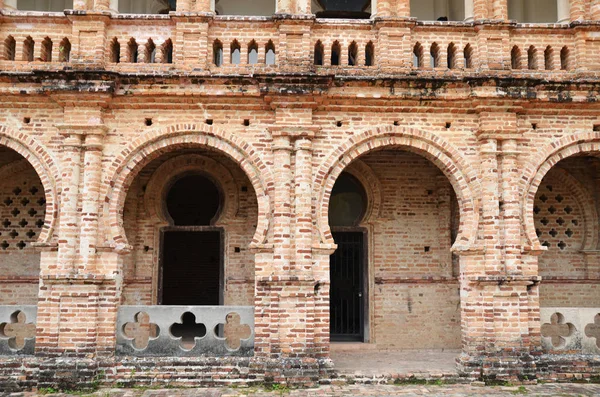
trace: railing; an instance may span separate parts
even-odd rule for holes
[[[0,306],[0,355],[34,355],[37,314],[37,306],[33,305],[21,305],[17,306]]]
[[[188,357],[203,356],[252,356],[254,348],[254,308],[238,306],[121,306],[118,313],[117,326],[117,354],[133,356],[184,356]]]
[[[571,70],[600,70],[595,54],[600,47],[600,40],[580,40],[573,34],[564,34],[569,25],[537,24],[534,32],[530,26],[505,24],[505,28],[481,33],[473,23],[459,22],[420,23],[403,21],[392,27],[389,22],[381,26],[374,20],[308,20],[298,27],[267,17],[212,17],[206,27],[204,22],[172,20],[172,16],[113,15],[102,31],[79,36],[70,15],[52,14],[18,14],[5,16],[0,35],[0,70],[63,70],[78,62],[88,65],[91,58],[108,70],[126,73],[166,73],[194,71],[217,74],[252,74],[299,71],[329,74],[369,76],[378,73],[408,73],[421,72],[470,73],[477,69],[510,70],[520,73],[536,72],[543,73]],[[43,29],[49,24],[53,25],[51,32]],[[584,48],[586,54],[576,54]]]
[[[565,354],[569,353],[600,354],[600,308],[577,308],[545,307],[540,309],[542,344],[543,349],[547,352],[554,353],[561,353]]]

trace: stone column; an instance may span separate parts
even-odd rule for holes
[[[474,1],[476,0],[464,0],[464,21],[468,22],[472,22],[474,19]]]
[[[313,223],[312,214],[312,198],[313,194],[312,183],[312,142],[309,138],[303,137],[296,140],[294,145],[295,153],[295,179],[294,183],[295,205],[295,268],[297,275],[311,278],[312,262],[311,250],[312,240],[312,227]]]
[[[502,187],[502,210],[503,228],[504,260],[508,276],[523,275],[521,255],[521,213],[519,185],[520,174],[517,160],[518,152],[518,145],[516,139],[507,139],[502,141],[501,163]]]
[[[191,0],[178,0],[176,4],[176,11],[179,12],[187,12],[191,11]]]
[[[73,9],[76,10],[87,10],[88,8],[88,1],[86,0],[74,0],[73,3]]]
[[[434,249],[437,253],[438,261],[440,268],[440,273],[445,277],[451,278],[453,274],[452,263],[452,254],[451,250],[452,244],[451,238],[452,218],[452,209],[451,194],[452,187],[445,175],[439,175],[436,181],[437,205],[438,215],[437,213],[438,225],[437,235],[439,236],[438,244]]]
[[[411,16],[410,5],[410,0],[396,0],[396,13],[395,11],[396,16],[404,18],[407,18]]]
[[[94,0],[94,9],[100,11],[109,11],[118,12],[119,6],[119,0]]]
[[[489,0],[472,0],[473,6],[473,19],[476,20],[486,19],[490,18],[491,13],[490,12],[490,8],[491,4]],[[467,1],[469,0],[464,0]]]
[[[205,13],[211,13],[215,12],[215,9],[214,0],[196,0],[196,6],[195,11]]]
[[[17,9],[17,0],[0,0],[0,9],[15,10]]]
[[[571,17],[569,0],[557,0],[557,22],[560,23],[569,23]]]
[[[276,11],[274,11],[278,14],[289,14],[293,13],[293,0],[276,0]]]

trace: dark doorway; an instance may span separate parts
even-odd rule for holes
[[[218,187],[209,177],[196,173],[182,175],[172,183],[165,197],[165,209],[172,226],[162,229],[161,240],[161,251],[158,299],[160,305],[223,305],[223,229],[213,226],[220,212],[222,196]]]
[[[364,341],[364,307],[366,298],[364,288],[365,255],[364,244],[364,232],[350,232],[333,232],[333,237],[338,247],[330,259],[330,279],[331,283],[330,296],[330,336],[332,341]]]
[[[164,305],[220,305],[222,301],[222,248],[220,231],[202,231],[164,230],[163,235],[162,282],[161,299],[160,303]]]

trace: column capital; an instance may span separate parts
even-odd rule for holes
[[[318,131],[320,131],[320,127],[311,125],[304,126],[290,125],[275,125],[268,128],[274,138],[287,137],[291,140],[308,139],[310,140],[315,137]]]

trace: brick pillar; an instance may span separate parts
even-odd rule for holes
[[[596,0],[591,0],[591,2],[584,0],[569,0],[569,5],[570,21],[584,20],[588,20],[593,19],[592,12],[590,9],[593,5]]]
[[[72,15],[72,40],[71,63],[74,69],[83,68],[87,70],[98,68],[104,68],[106,60],[106,50],[108,44],[105,32],[106,26],[110,19],[109,15],[98,16],[91,21],[84,16]]]
[[[485,268],[487,274],[499,274],[503,273],[501,261],[501,252],[499,248],[500,235],[499,190],[497,151],[497,140],[492,138],[486,138],[480,141],[480,152],[482,196],[482,220],[484,237],[485,253]]]
[[[291,14],[293,13],[294,5],[294,0],[276,0],[276,11],[274,11],[278,14]]]
[[[475,20],[488,19],[491,13],[490,12],[490,5],[491,5],[489,0],[473,0],[473,19]]]
[[[596,21],[600,20],[600,0],[592,0],[591,6],[590,7],[590,11],[591,19]]]
[[[491,0],[492,2],[491,18],[497,20],[508,20],[508,0]]]
[[[88,0],[74,0],[73,3],[73,9],[76,10],[87,10],[88,8]]]
[[[396,16],[400,17],[407,18],[411,16],[410,7],[410,0],[396,0]]]
[[[176,4],[176,11],[179,12],[187,12],[191,11],[191,0],[178,0]]]
[[[520,174],[517,160],[518,152],[517,139],[507,139],[502,141],[501,147],[502,191],[502,209],[503,229],[504,259],[507,275],[522,275],[523,273],[521,254],[521,213],[519,184]]]
[[[196,0],[196,6],[195,11],[200,12],[207,13],[211,13],[215,11],[212,9],[212,5],[211,0]]]

